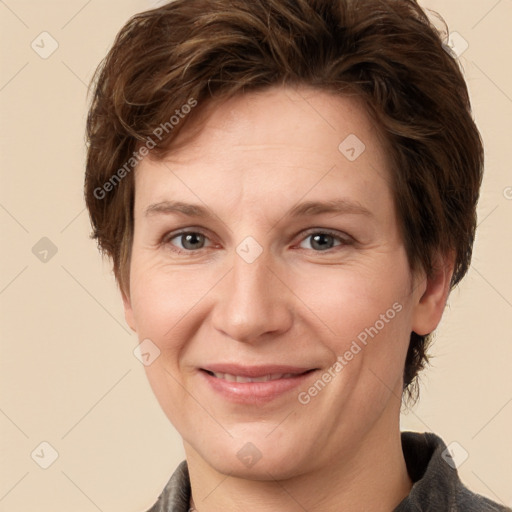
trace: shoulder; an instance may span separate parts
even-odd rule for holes
[[[410,494],[398,505],[394,512],[438,512],[442,511],[457,512],[512,512],[512,510],[489,499],[474,493],[464,486],[459,477],[452,454],[441,438],[432,433],[402,432],[402,447],[408,471],[413,484]]]
[[[469,489],[465,488],[461,492],[457,499],[457,504],[458,508],[456,510],[471,512],[512,512],[512,509],[499,504],[487,498],[472,492]]]

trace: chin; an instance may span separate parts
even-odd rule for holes
[[[236,435],[232,438],[220,440],[202,440],[199,444],[191,442],[197,454],[210,466],[220,473],[238,478],[263,481],[288,479],[301,473],[301,469],[305,464],[305,459],[308,452],[305,448],[303,443],[296,441],[291,445],[278,438],[273,438],[266,433],[254,433],[242,435]],[[293,439],[290,433],[286,438]],[[215,448],[211,446],[215,443]]]
[[[236,478],[259,481],[272,481],[277,480],[282,481],[296,476],[301,473],[299,466],[285,455],[277,455],[273,454],[272,456],[262,454],[261,458],[253,465],[240,461],[237,457],[228,459],[221,457],[215,457],[211,462],[207,461],[215,470],[223,474]]]

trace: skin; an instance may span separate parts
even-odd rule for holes
[[[145,371],[160,405],[183,438],[196,508],[200,511],[340,511],[390,511],[410,492],[411,484],[401,449],[399,425],[403,368],[411,331],[426,335],[438,326],[449,290],[451,265],[442,257],[439,271],[427,279],[423,273],[412,274],[400,234],[390,186],[391,171],[382,141],[359,101],[305,88],[276,88],[233,98],[213,109],[196,136],[160,162],[146,157],[136,169],[135,227],[130,272],[130,294],[123,294],[127,322],[142,340],[149,338],[162,353]],[[263,403],[232,403],[209,386],[199,368],[218,362],[249,365],[284,364],[317,369],[307,376],[302,386]],[[299,402],[297,392],[306,391],[348,350],[359,334],[377,322],[395,303],[402,308],[306,405]],[[300,202],[341,200],[356,206],[344,211],[291,217],[288,212]],[[337,147],[350,134],[355,134],[367,147],[355,161],[349,161]],[[193,217],[165,209],[172,200],[206,207],[211,217]],[[250,235],[263,252],[250,264],[235,249]],[[250,441],[262,456],[251,468],[242,463],[236,454]],[[189,245],[175,232],[182,230],[203,234]],[[315,233],[330,247],[323,251],[315,241]]]

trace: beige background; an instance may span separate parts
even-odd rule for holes
[[[2,63],[0,80],[1,162],[0,220],[2,228],[0,295],[2,345],[0,366],[0,512],[114,511],[141,512],[152,504],[183,455],[180,439],[159,408],[146,381],[143,368],[132,352],[138,341],[124,323],[121,304],[108,264],[102,261],[89,237],[89,224],[82,197],[87,82],[124,22],[134,13],[159,4],[148,0],[101,1],[97,0],[0,1]],[[470,45],[461,58],[469,84],[476,118],[484,138],[487,154],[486,176],[479,208],[480,224],[472,269],[459,290],[454,291],[436,340],[434,366],[423,376],[424,387],[420,404],[403,416],[402,429],[437,432],[448,443],[456,441],[470,454],[459,470],[463,480],[471,489],[512,506],[512,383],[511,374],[512,348],[512,233],[512,177],[509,148],[512,134],[511,0],[425,0],[423,5],[437,10]],[[59,252],[41,262],[46,242],[40,242],[39,258],[31,250],[42,237],[48,237]],[[45,60],[30,46],[34,39],[40,53],[51,49],[51,39],[38,35],[47,30],[60,46]],[[37,465],[50,461],[51,450],[38,446],[45,440],[58,452],[58,459],[46,470]]]

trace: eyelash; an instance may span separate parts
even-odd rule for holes
[[[355,241],[352,237],[347,234],[342,235],[338,232],[327,229],[313,228],[302,234],[299,244],[308,238],[314,235],[327,235],[332,237],[339,243],[331,248],[325,250],[303,249],[306,250],[311,250],[316,253],[323,253],[330,254],[339,247],[353,245]],[[198,249],[192,249],[188,250],[177,247],[170,242],[173,240],[181,236],[192,234],[204,236],[206,240],[209,240],[207,236],[201,229],[193,230],[189,229],[177,232],[168,233],[161,239],[161,244],[170,248],[174,252],[180,254],[194,254],[204,249],[212,248],[211,246]]]

